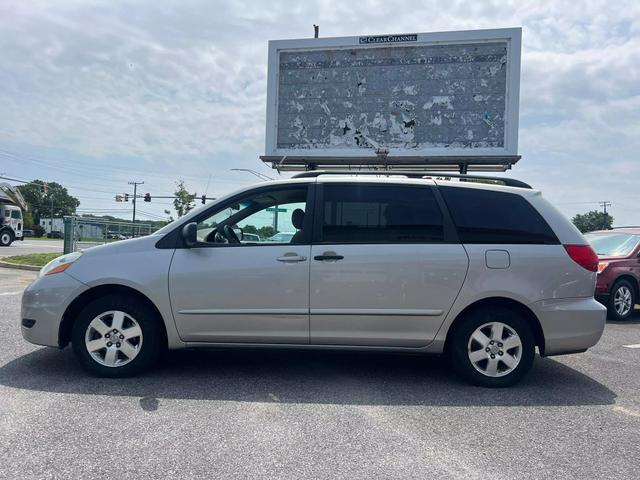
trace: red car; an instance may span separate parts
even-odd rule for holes
[[[634,307],[640,300],[640,227],[636,228],[618,228],[610,230],[592,232],[584,235],[597,253],[599,258],[597,282],[595,295],[597,299],[607,307],[610,320],[627,320],[634,313]]]

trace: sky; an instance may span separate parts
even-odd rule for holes
[[[522,159],[507,175],[529,182],[570,217],[577,213],[600,208],[598,201],[611,201],[615,225],[640,225],[640,1],[421,1],[361,0],[357,2],[331,1],[126,1],[0,1],[0,175],[23,179],[39,178],[64,184],[81,202],[79,212],[107,213],[129,218],[131,203],[115,203],[114,195],[131,191],[128,181],[145,181],[139,192],[171,196],[177,180],[183,179],[188,189],[214,198],[260,180],[231,168],[249,168],[277,178],[258,158],[264,151],[267,57],[267,41],[273,39],[313,37],[313,24],[319,24],[321,37],[513,27],[523,27],[519,149]],[[171,200],[138,203],[138,218],[161,219]]]

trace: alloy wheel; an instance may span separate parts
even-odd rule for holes
[[[621,285],[615,292],[614,297],[614,307],[617,313],[621,318],[627,315],[633,307],[632,294],[631,290],[625,285]]]
[[[469,360],[476,370],[488,377],[501,377],[507,375],[517,368],[522,356],[522,342],[515,330],[505,323],[495,321],[483,324],[473,332],[468,342],[467,350]]]
[[[89,323],[85,335],[85,346],[88,352],[97,363],[109,367],[120,367],[129,363],[138,355],[142,347],[143,335],[141,327],[133,317],[125,312],[117,310],[105,312],[97,316]]]

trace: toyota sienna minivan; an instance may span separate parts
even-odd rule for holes
[[[135,375],[152,366],[167,348],[246,347],[380,350],[447,355],[456,371],[469,382],[485,386],[508,386],[520,380],[531,368],[537,348],[541,356],[583,352],[600,340],[607,310],[594,299],[598,257],[577,229],[534,189],[514,179],[492,180],[464,177],[460,181],[442,180],[422,174],[358,175],[314,171],[302,173],[291,179],[266,182],[237,192],[198,209],[149,236],[113,243],[65,255],[44,266],[37,280],[25,290],[22,302],[22,335],[31,343],[62,348],[70,343],[80,363],[96,376],[119,377]],[[250,242],[243,238],[243,232],[274,232],[270,242]],[[276,241],[278,231],[295,232]]]

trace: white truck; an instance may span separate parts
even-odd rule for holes
[[[15,240],[24,240],[23,232],[24,224],[22,214],[22,210],[27,210],[27,204],[17,188],[7,183],[0,183],[0,247],[9,246]]]

